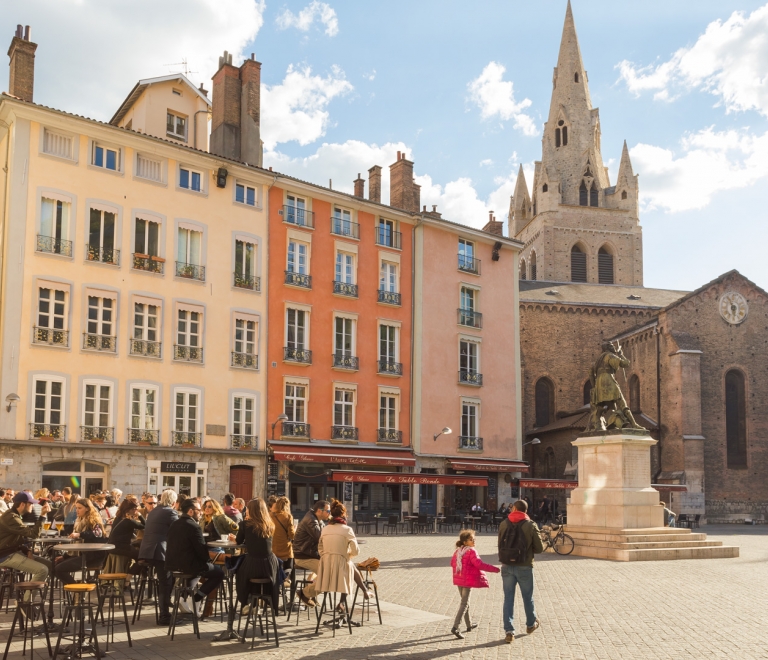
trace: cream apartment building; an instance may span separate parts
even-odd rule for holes
[[[19,29],[11,45],[10,93],[0,95],[0,221],[1,253],[0,398],[0,484],[18,488],[74,486],[83,493],[113,485],[138,493],[172,487],[192,495],[221,494],[235,485],[241,493],[260,492],[264,478],[265,396],[266,303],[260,279],[266,274],[266,190],[271,180],[265,173],[208,152],[208,123],[213,111],[206,94],[181,75],[139,81],[108,125],[32,103],[35,44]]]

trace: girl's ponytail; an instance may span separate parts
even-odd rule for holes
[[[467,541],[474,539],[475,535],[474,530],[463,530],[460,534],[459,539],[456,543],[456,547],[459,548],[463,547]]]

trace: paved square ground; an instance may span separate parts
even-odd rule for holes
[[[625,659],[729,658],[743,660],[768,657],[768,527],[712,526],[702,529],[714,539],[741,546],[741,557],[732,559],[621,563],[546,554],[537,559],[535,603],[542,627],[532,635],[519,634],[512,645],[505,644],[500,612],[503,596],[500,576],[490,574],[491,589],[472,591],[472,617],[480,626],[463,640],[456,640],[449,632],[458,604],[457,590],[452,585],[449,563],[456,537],[446,534],[389,537],[362,535],[361,558],[377,556],[382,568],[375,574],[383,604],[385,626],[373,621],[349,635],[346,629],[338,630],[334,639],[328,627],[315,637],[314,628],[304,617],[298,627],[279,621],[280,649],[258,639],[254,652],[236,642],[212,643],[211,638],[224,627],[218,620],[202,624],[202,641],[195,638],[189,624],[179,629],[173,643],[161,628],[149,625],[149,612],[133,630],[134,646],[129,649],[122,634],[107,657],[145,659],[253,658],[255,653],[264,658],[345,660],[407,657],[412,660],[432,658]],[[482,534],[476,546],[485,561],[496,564],[495,534]],[[0,614],[3,648],[12,614]],[[525,630],[519,594],[516,606],[516,629]],[[9,658],[21,658],[21,645],[14,643]]]

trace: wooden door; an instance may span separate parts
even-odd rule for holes
[[[230,490],[236,497],[241,498],[247,502],[253,497],[253,467],[242,465],[230,466]]]

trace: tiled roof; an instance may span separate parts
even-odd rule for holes
[[[521,302],[559,303],[564,304],[621,307],[664,308],[685,296],[687,292],[681,291],[630,286],[591,284],[586,283],[531,281],[522,279],[519,283]]]

